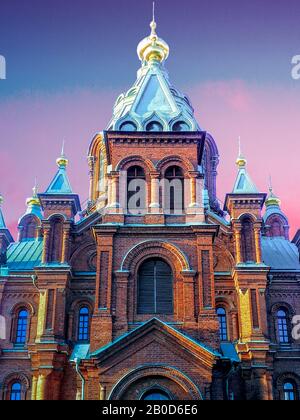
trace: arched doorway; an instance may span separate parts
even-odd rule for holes
[[[150,365],[146,366],[142,366],[130,372],[118,381],[113,388],[108,398],[110,400],[195,400],[203,400],[202,396],[199,390],[192,380],[176,368],[160,365]]]

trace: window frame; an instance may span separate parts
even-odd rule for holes
[[[286,309],[282,307],[277,309],[276,314],[276,322],[277,340],[280,345],[285,345],[290,344],[289,320],[288,314],[290,313]],[[278,314],[281,312],[284,313],[284,316]]]
[[[22,399],[22,383],[19,381],[15,381],[11,383],[9,389],[9,400],[14,401],[21,401]],[[12,388],[16,385],[20,386],[19,387],[19,389],[15,390]],[[18,398],[12,398],[13,395],[17,395],[20,397]]]
[[[77,342],[84,343],[85,343],[89,342],[90,338],[90,327],[91,311],[88,305],[81,305],[78,310],[77,321]],[[82,309],[83,310],[86,309],[88,313],[82,314],[81,313]],[[81,317],[84,317],[83,321],[81,321]],[[83,324],[81,327],[81,323]]]
[[[30,314],[29,310],[25,307],[22,307],[17,310],[16,316],[15,327],[14,337],[13,341],[15,346],[20,346],[24,347],[26,344],[28,340],[28,333]],[[22,312],[26,313],[26,317],[21,315]],[[26,319],[26,322],[24,322],[24,319]]]
[[[228,325],[228,321],[227,310],[222,306],[218,306],[216,310],[217,315],[219,324],[219,333],[220,341],[223,342],[229,341]],[[222,314],[220,314],[217,312],[221,310],[225,312]],[[224,332],[225,329],[225,334]]]

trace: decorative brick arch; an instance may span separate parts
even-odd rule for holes
[[[196,171],[199,169],[194,167],[192,163],[188,160],[176,155],[172,155],[162,159],[158,162],[156,166],[157,170],[158,171],[162,173],[163,172],[167,169],[167,167],[175,165],[179,166],[187,172],[192,171]]]
[[[293,382],[296,388],[296,397],[299,401],[300,397],[300,379],[298,375],[292,372],[284,372],[286,373],[282,373],[276,377],[274,382],[275,388],[275,399],[280,400],[282,400],[284,395],[284,386],[285,382]]]
[[[10,389],[11,385],[15,382],[19,382],[21,385],[21,399],[24,400],[26,399],[26,396],[30,388],[30,381],[27,375],[22,372],[17,372],[9,374],[6,378],[5,378],[1,387],[2,389],[3,400],[8,400],[10,397]]]
[[[153,172],[155,171],[155,167],[152,161],[149,159],[144,158],[138,155],[133,155],[135,156],[129,156],[120,161],[117,165],[115,170],[118,171],[125,171],[131,166],[136,166],[134,165],[140,166],[144,169],[146,173],[149,172]]]
[[[171,381],[176,383],[183,391],[189,395],[189,399],[194,400],[203,400],[202,394],[198,388],[190,378],[175,367],[160,365],[144,365],[128,373],[120,379],[117,383],[113,388],[107,400],[120,400],[126,391],[138,381],[142,379],[146,379],[150,377],[159,377],[166,378]]]
[[[181,250],[176,246],[168,242],[157,240],[149,240],[140,243],[132,248],[125,256],[122,262],[121,267],[121,271],[128,271],[135,272],[137,266],[146,258],[165,256],[170,264],[175,268],[180,269],[180,271],[190,271],[190,267],[189,262],[187,258]]]

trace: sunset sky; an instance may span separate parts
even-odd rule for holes
[[[152,16],[152,0],[0,0],[0,55],[5,56],[7,63],[7,80],[0,80],[0,191],[5,198],[4,213],[8,225],[15,234],[18,219],[26,210],[25,202],[37,176],[40,192],[46,189],[57,169],[55,161],[60,152],[62,141],[66,138],[66,153],[70,161],[68,172],[74,192],[79,193],[82,203],[88,198],[88,169],[86,157],[89,144],[95,132],[105,129],[111,117],[113,104],[118,95],[134,83],[139,63],[136,53],[137,43],[150,32],[149,24]],[[220,155],[218,183],[218,198],[223,201],[226,192],[231,192],[236,174],[235,160],[237,155],[238,135],[242,140],[242,149],[248,160],[248,170],[261,192],[267,191],[268,177],[272,175],[274,191],[282,199],[282,208],[288,216],[293,234],[300,225],[299,204],[300,189],[299,168],[300,146],[300,81],[291,78],[292,57],[300,54],[300,0],[184,0],[156,0],[157,33],[170,44],[170,56],[166,64],[172,84],[190,96],[200,126],[211,133],[218,144]]]

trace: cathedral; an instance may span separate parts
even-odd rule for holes
[[[44,193],[34,190],[18,223],[18,238],[16,243],[5,223],[5,215],[0,207],[0,400],[296,400],[300,398],[300,337],[295,332],[294,318],[300,313],[300,232],[290,241],[288,219],[281,209],[281,203],[271,187],[268,193],[258,191],[247,169],[247,161],[240,150],[236,163],[236,181],[221,206],[217,196],[218,147],[212,135],[202,130],[195,118],[191,101],[170,83],[165,64],[169,54],[169,45],[157,35],[156,21],[153,17],[150,34],[138,44],[137,52],[141,63],[134,86],[118,97],[106,130],[97,133],[91,142],[88,154],[89,182],[89,201],[83,206],[71,185],[67,171],[69,162],[63,150],[57,161],[56,172]]]

